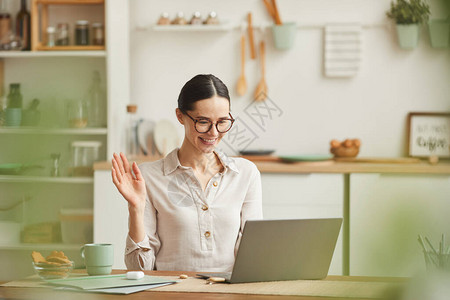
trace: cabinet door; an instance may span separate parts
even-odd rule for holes
[[[450,234],[450,176],[436,175],[409,175],[375,174],[352,174],[350,181],[350,275],[385,276],[409,276],[424,270],[425,266],[423,253],[417,239],[419,234],[428,237],[435,247],[438,246],[442,233]]]
[[[109,243],[114,245],[114,269],[126,269],[124,261],[124,254],[126,237],[128,233],[128,209],[127,204],[114,185],[113,185],[110,171],[96,171],[94,177],[94,243]]]
[[[266,174],[262,174],[263,198],[263,211],[265,219],[279,219],[312,218],[343,217],[343,175],[339,174]],[[343,248],[342,239],[342,228],[338,239],[331,264],[329,274],[338,275],[342,275],[342,252]]]

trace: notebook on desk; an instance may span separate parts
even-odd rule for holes
[[[246,222],[233,269],[231,273],[202,273],[197,275],[204,278],[215,277],[224,277],[226,282],[233,283],[311,279],[322,279],[327,276],[342,222],[342,218],[327,218],[325,219],[304,219],[282,220],[254,220]]]

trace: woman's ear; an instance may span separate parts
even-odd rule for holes
[[[176,108],[176,116],[179,122],[184,125],[183,114],[179,108]]]

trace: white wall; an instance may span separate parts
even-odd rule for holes
[[[439,50],[431,48],[427,28],[423,26],[418,47],[411,51],[403,50],[398,47],[394,28],[390,26],[364,29],[362,61],[359,73],[356,77],[345,79],[332,79],[324,77],[322,71],[323,29],[298,29],[294,49],[280,52],[273,47],[271,32],[267,30],[264,36],[266,43],[266,65],[269,96],[282,110],[282,115],[274,118],[262,129],[257,126],[243,113],[243,109],[251,103],[253,91],[261,77],[258,60],[248,60],[246,71],[249,90],[244,97],[237,97],[235,86],[240,70],[240,29],[220,33],[135,31],[137,26],[149,26],[155,23],[162,12],[169,12],[172,18],[178,11],[183,11],[189,19],[196,9],[204,16],[213,9],[221,18],[240,25],[250,10],[253,14],[255,24],[266,24],[270,21],[261,0],[238,1],[182,0],[163,1],[133,0],[130,4],[131,101],[138,104],[140,116],[157,120],[167,118],[176,123],[174,112],[179,91],[185,82],[197,73],[213,73],[223,80],[231,91],[233,115],[247,122],[259,137],[248,148],[275,148],[279,154],[295,153],[299,154],[328,153],[330,140],[357,137],[362,140],[361,156],[405,156],[406,130],[406,116],[409,111],[450,111],[450,49]],[[389,7],[390,0],[278,0],[282,20],[295,21],[301,24],[324,24],[330,22],[360,22],[364,24],[390,23],[384,14]],[[431,1],[433,17],[444,17],[447,11],[443,0],[435,0]]]

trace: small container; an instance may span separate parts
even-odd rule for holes
[[[93,45],[104,45],[104,28],[102,23],[93,23],[92,25]]]
[[[182,12],[178,12],[175,19],[172,22],[173,25],[185,25],[187,24],[187,20],[184,17],[184,13]]]
[[[66,244],[84,244],[92,242],[93,230],[93,209],[83,209],[85,208],[70,209],[64,208],[60,210],[59,218],[61,223],[61,232],[62,242]]]
[[[56,45],[61,46],[65,46],[69,45],[69,27],[68,23],[60,23],[57,25],[56,38]]]
[[[204,24],[211,25],[218,25],[220,23],[216,12],[212,11],[213,12],[210,12],[207,18],[204,23]]]
[[[163,12],[165,13],[162,13],[157,23],[159,25],[170,25],[171,23],[170,19],[169,18],[169,14],[167,12]]]
[[[88,109],[87,104],[85,101],[79,100],[69,100],[67,104],[67,110],[69,126],[71,128],[83,128],[87,126],[88,122]]]
[[[47,46],[50,47],[54,47],[56,44],[56,32],[54,27],[50,26],[48,27],[47,28]]]
[[[65,263],[56,265],[43,262],[37,263],[33,262],[33,267],[36,273],[40,278],[44,280],[59,279],[64,279],[68,277],[72,271],[74,267],[74,263],[75,262],[71,261],[69,263]]]
[[[99,159],[99,148],[101,147],[102,143],[98,141],[75,141],[71,143],[72,151],[72,176],[83,176],[81,177],[93,176],[93,163]]]
[[[200,12],[199,13],[198,11],[194,13],[189,23],[189,24],[194,25],[199,25],[203,24],[203,23]]]
[[[78,20],[77,22],[76,20],[75,33],[75,44],[78,45],[89,45],[89,21],[85,20]]]

